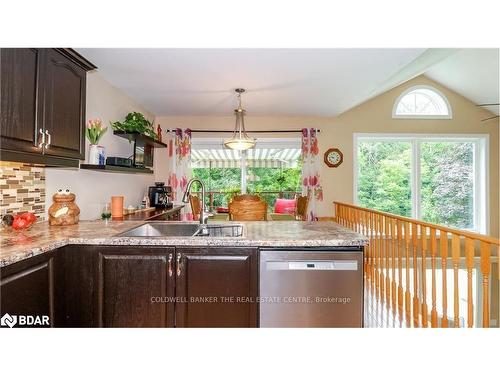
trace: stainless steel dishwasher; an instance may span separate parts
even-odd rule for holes
[[[361,248],[311,248],[309,249],[272,249],[260,250],[260,327],[363,327],[363,252]]]

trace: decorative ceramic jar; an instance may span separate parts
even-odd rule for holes
[[[79,218],[80,210],[75,202],[76,196],[67,189],[65,190],[59,189],[58,192],[53,195],[53,203],[50,207],[48,212],[49,214],[49,224],[54,226],[58,226],[73,225],[79,223]]]

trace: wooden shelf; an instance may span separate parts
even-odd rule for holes
[[[168,145],[164,143],[154,139],[141,133],[135,132],[129,133],[131,132],[118,131],[114,131],[113,134],[120,137],[127,139],[131,141],[135,141],[138,145],[144,145],[146,144],[152,146],[150,147],[159,148],[166,148]]]
[[[81,164],[80,165],[80,169],[83,169],[103,172],[118,173],[142,174],[153,174],[155,171],[145,168],[123,167],[119,166],[105,165]]]

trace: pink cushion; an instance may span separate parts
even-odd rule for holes
[[[275,203],[274,213],[279,213],[294,214],[295,212],[296,199],[280,199],[278,198]]]

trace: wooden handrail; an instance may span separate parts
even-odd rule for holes
[[[353,205],[348,203],[336,202],[335,200],[334,205],[338,204],[346,207],[350,207],[355,209],[378,214],[386,217],[409,222],[410,223],[424,226],[448,233],[470,238],[476,240],[484,241],[490,244],[495,245],[500,245],[500,238],[488,236],[473,232],[444,226],[415,219],[397,215],[376,210]]]
[[[483,327],[489,327],[491,317],[500,318],[498,311],[489,311],[492,305],[498,306],[498,298],[495,296],[495,303],[490,303],[491,273],[491,263],[493,258],[498,262],[500,247],[500,239],[468,231],[460,230],[349,204],[334,202],[335,215],[332,220],[365,236],[370,240],[364,254],[365,279],[376,298],[409,326],[420,327],[458,327],[462,326],[471,327],[477,326],[477,319]],[[499,276],[494,280],[496,289],[500,288],[500,271]],[[497,249],[497,256],[492,258],[493,248]],[[441,286],[441,294],[437,292],[439,282]],[[479,311],[474,310],[479,306],[476,300],[481,302]],[[473,286],[475,280],[483,285]],[[437,277],[438,269],[442,273],[442,277]],[[448,309],[448,297],[450,297],[450,309]],[[442,312],[439,320],[438,307]],[[475,262],[479,256],[480,262]]]

